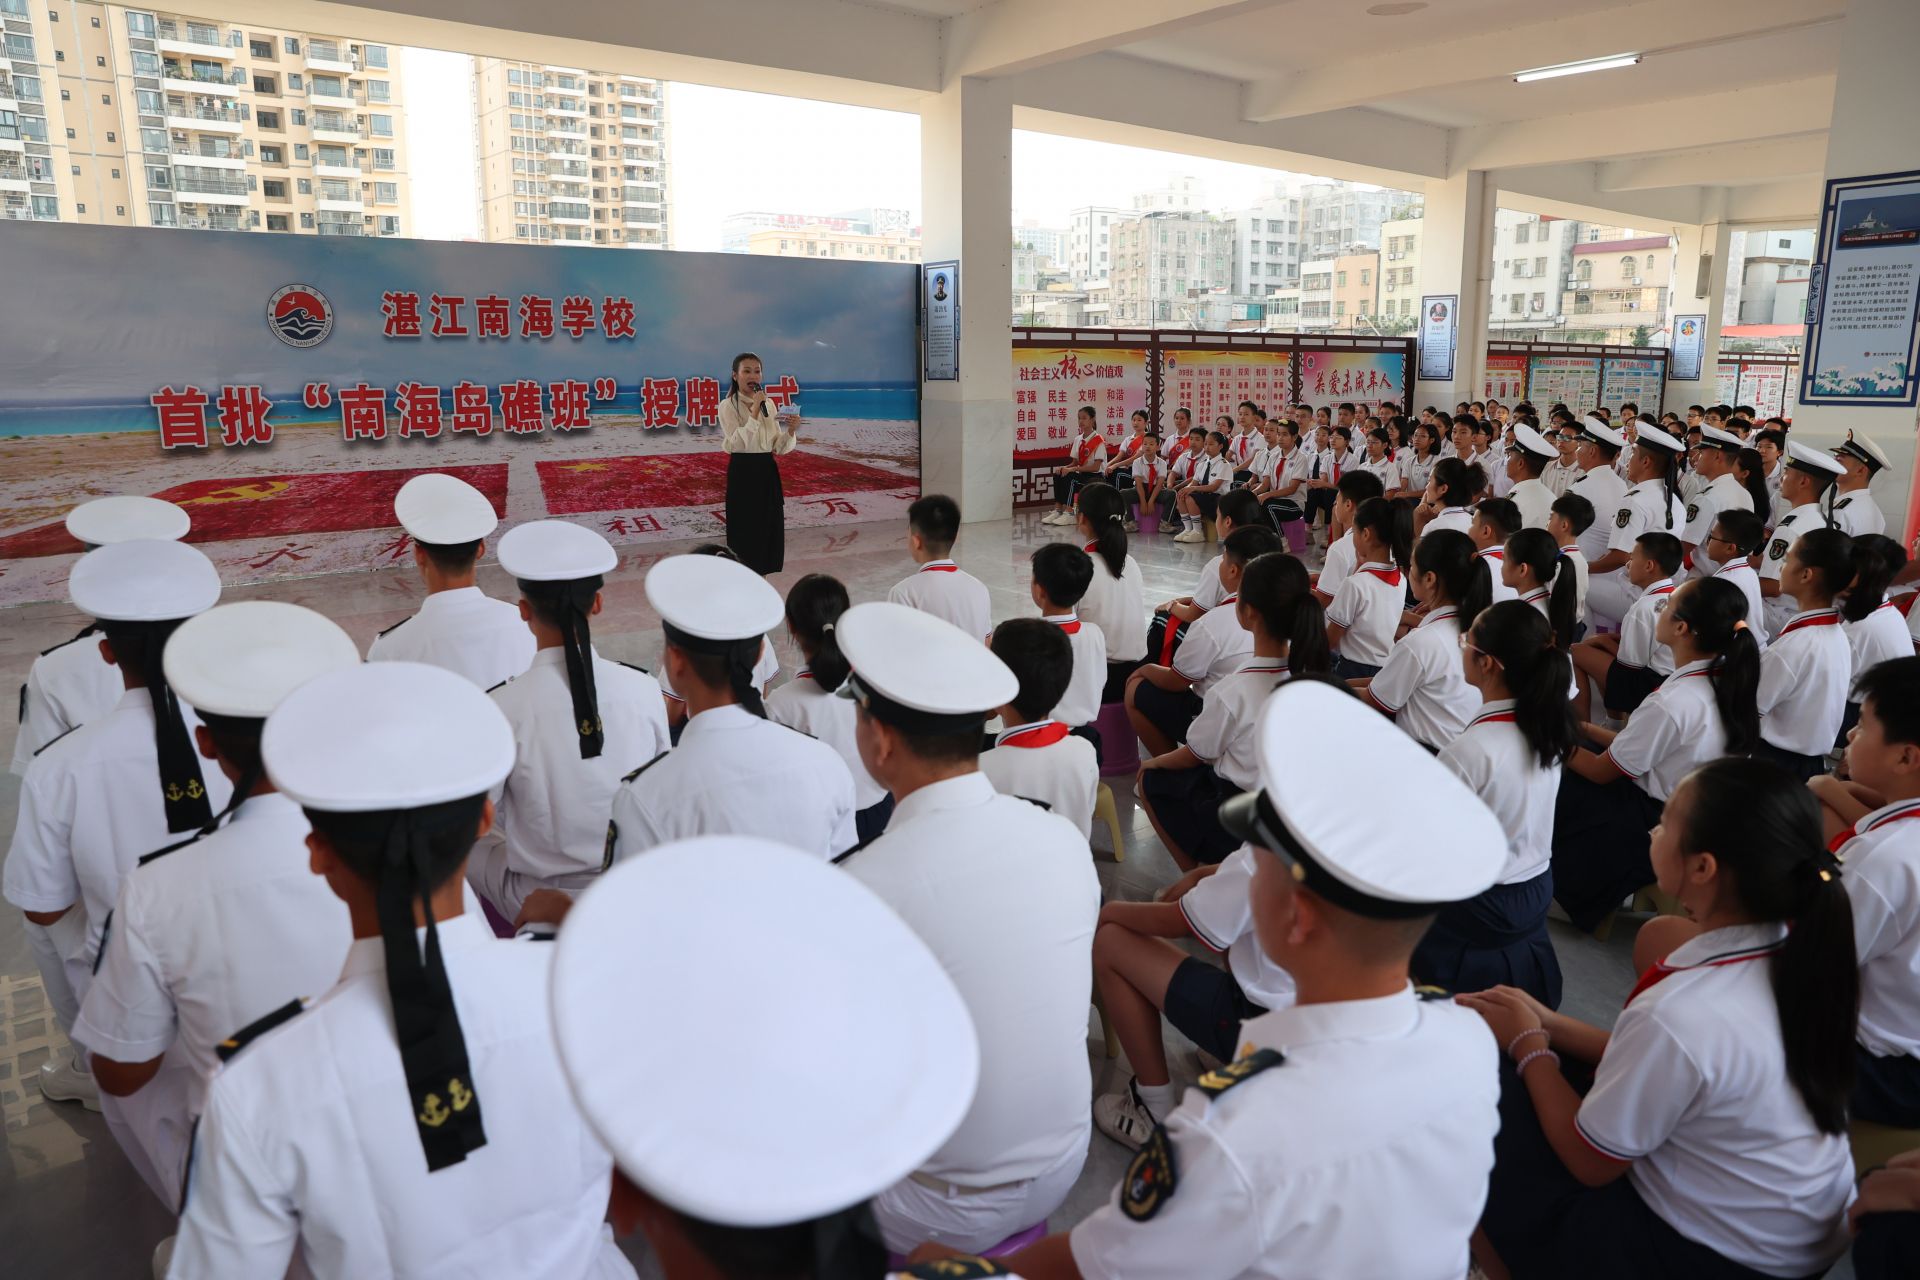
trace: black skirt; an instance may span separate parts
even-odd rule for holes
[[[1605,784],[1594,783],[1569,769],[1563,772],[1556,802],[1552,865],[1555,897],[1576,926],[1589,933],[1630,894],[1654,881],[1649,852],[1651,828],[1658,823],[1664,806],[1629,778]]]
[[[1551,870],[1520,883],[1495,885],[1478,896],[1443,909],[1413,954],[1411,968],[1415,979],[1456,993],[1482,991],[1497,985],[1509,985],[1528,992],[1550,1008],[1559,1008],[1562,991],[1561,973],[1547,927],[1547,912],[1555,891]]]
[[[763,575],[779,572],[784,566],[784,500],[778,465],[770,452],[737,452],[729,455],[726,489],[727,544],[744,565]]]

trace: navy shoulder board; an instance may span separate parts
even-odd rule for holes
[[[1284,1063],[1284,1056],[1279,1050],[1261,1049],[1204,1074],[1196,1082],[1195,1087],[1209,1097],[1216,1097],[1260,1073]]]
[[[934,1260],[909,1267],[899,1274],[919,1280],[973,1280],[978,1277],[1006,1276],[1012,1274],[993,1261],[977,1256]]]
[[[870,845],[877,836],[859,842],[842,853],[834,856],[831,860],[835,865],[843,863]]]
[[[651,675],[650,671],[646,668],[633,663],[621,661],[617,664],[647,675]]]
[[[32,756],[37,757],[56,743],[82,726],[76,725],[64,731],[34,751]]]
[[[153,861],[196,842],[208,833],[204,831],[198,831],[183,840],[141,856],[137,859],[137,864],[143,866]]]
[[[67,640],[58,643],[42,651],[39,656],[46,656],[56,651],[94,634],[98,631],[98,624],[94,623],[84,628]]]
[[[488,695],[510,683],[512,678],[509,677],[486,689],[485,691]]]
[[[1434,985],[1417,985],[1414,989],[1417,997],[1422,1001],[1446,1001],[1452,999],[1453,994],[1449,989]]]
[[[407,622],[412,620],[410,616],[387,628],[380,630],[377,634],[376,638],[384,636],[396,630]]]
[[[1016,798],[1038,807],[1047,812],[1052,812],[1051,804],[1041,799],[1025,796],[1017,796]]]
[[[238,1031],[216,1046],[216,1053],[223,1063],[229,1060],[238,1052],[260,1036],[286,1022],[303,1011],[305,1007],[303,1000],[294,999]]]
[[[662,751],[651,760],[622,777],[622,782],[629,782],[633,781],[668,755],[669,751]]]

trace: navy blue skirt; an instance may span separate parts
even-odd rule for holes
[[[1591,933],[1627,896],[1654,881],[1649,852],[1651,828],[1658,823],[1664,805],[1628,778],[1605,784],[1594,783],[1569,769],[1563,772],[1556,800],[1552,866],[1554,894],[1576,927]]]
[[[1547,928],[1547,910],[1555,894],[1551,870],[1516,884],[1496,885],[1474,899],[1444,909],[1412,955],[1411,970],[1415,980],[1457,993],[1481,991],[1503,984],[1524,990],[1550,1008],[1558,1008],[1562,994],[1562,976]]]
[[[1878,1057],[1856,1044],[1856,1075],[1849,1108],[1851,1115],[1855,1118],[1901,1128],[1920,1128],[1920,1059],[1906,1056]]]

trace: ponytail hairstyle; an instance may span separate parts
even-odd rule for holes
[[[1414,548],[1412,566],[1416,572],[1434,574],[1448,602],[1454,606],[1459,631],[1463,634],[1472,626],[1476,618],[1491,602],[1490,566],[1480,557],[1470,536],[1458,530],[1436,529],[1422,537]]]
[[[1128,554],[1128,536],[1125,530],[1126,505],[1119,492],[1112,486],[1103,482],[1094,482],[1078,490],[1079,515],[1091,531],[1095,551],[1112,576],[1117,579],[1123,575]]]
[[[1435,465],[1432,481],[1441,493],[1444,506],[1463,507],[1472,505],[1486,488],[1487,482],[1485,470],[1477,463],[1468,463],[1456,456],[1442,459]]]
[[[1881,534],[1862,534],[1853,539],[1853,581],[1841,610],[1842,616],[1848,622],[1861,622],[1884,603],[1886,590],[1907,562],[1906,552],[1897,542]]]
[[[1723,535],[1736,549],[1739,558],[1749,557],[1765,543],[1765,525],[1762,516],[1753,511],[1727,509],[1717,513],[1715,520]]]
[[[795,638],[807,655],[808,674],[824,692],[835,692],[845,682],[851,666],[839,648],[835,634],[837,620],[850,606],[850,598],[844,585],[833,576],[815,573],[802,577],[791,588],[785,602],[785,617]]]
[[[1311,589],[1309,573],[1300,560],[1290,554],[1275,551],[1259,555],[1245,565],[1239,593],[1240,603],[1256,613],[1270,636],[1288,642],[1287,664],[1290,675],[1331,671],[1332,659],[1326,636],[1325,612]]]
[[[1725,734],[1727,755],[1745,756],[1759,742],[1759,715],[1756,702],[1760,663],[1758,644],[1746,622],[1747,598],[1739,587],[1723,579],[1712,577],[1688,582],[1669,597],[1668,610],[1691,631],[1698,646],[1719,658],[1708,669]]]
[[[1752,448],[1741,448],[1734,456],[1735,477],[1748,494],[1753,504],[1752,510],[1757,515],[1770,512],[1772,497],[1767,485],[1764,460],[1757,450]]]
[[[1388,547],[1393,562],[1401,569],[1407,569],[1411,565],[1412,535],[1411,503],[1396,503],[1384,498],[1371,498],[1360,504],[1356,509],[1353,521],[1354,528],[1367,528]]]
[[[1577,573],[1568,567],[1568,558],[1559,548],[1554,537],[1542,528],[1524,528],[1512,535],[1505,544],[1505,555],[1508,561],[1523,565],[1531,571],[1539,583],[1549,589],[1548,605],[1545,612],[1552,634],[1551,642],[1556,649],[1571,650],[1576,626]]]
[[[1793,542],[1792,547],[1802,565],[1818,571],[1825,594],[1832,597],[1846,591],[1854,576],[1854,540],[1837,528],[1817,528],[1803,534]]]
[[[1817,800],[1782,768],[1764,760],[1723,758],[1708,762],[1689,775],[1675,795],[1686,797],[1677,816],[1673,797],[1668,800],[1668,819],[1679,818],[1682,850],[1712,852],[1740,908],[1756,921],[1786,923],[1786,942],[1768,961],[1785,1053],[1787,1075],[1823,1134],[1845,1135],[1855,1064],[1855,1037],[1860,991],[1853,917],[1840,866],[1825,845]]]
[[[1556,643],[1551,624],[1531,605],[1518,599],[1495,603],[1480,613],[1471,629],[1470,644],[1500,664],[1507,687],[1514,699],[1515,724],[1543,769],[1563,764],[1575,745],[1575,728],[1567,692],[1572,680],[1571,660],[1565,648]]]

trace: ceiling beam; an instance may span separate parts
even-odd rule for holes
[[[1269,121],[1362,105],[1391,97],[1504,78],[1526,69],[1627,52],[1655,54],[1801,28],[1838,19],[1847,10],[1847,0],[1689,0],[1683,5],[1667,0],[1642,0],[1557,19],[1413,48],[1371,52],[1360,58],[1317,64],[1304,70],[1247,84],[1242,110],[1247,119]]]
[[[1600,191],[1595,182],[1596,166],[1589,163],[1489,171],[1488,184],[1498,189],[1498,207],[1563,218],[1657,230],[1683,224],[1696,225],[1705,220],[1708,206],[1703,190],[1697,187],[1617,192]]]
[[[1737,145],[1678,150],[1630,159],[1601,162],[1596,185],[1605,192],[1699,185],[1738,187],[1769,185],[1795,178],[1822,175],[1828,147],[1825,133],[1811,133],[1798,136]]]
[[[944,78],[948,85],[963,77],[998,77],[1021,73],[1192,27],[1277,7],[1291,0],[1048,0],[1038,5],[1029,0],[1000,0],[944,22]]]

